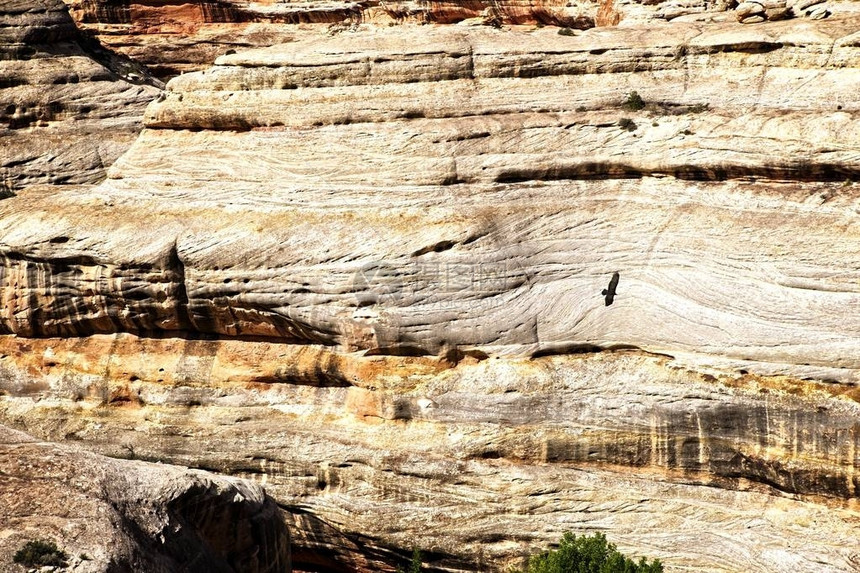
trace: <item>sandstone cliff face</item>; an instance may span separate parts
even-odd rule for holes
[[[143,571],[159,572],[194,571],[276,573],[290,570],[288,532],[275,502],[257,485],[240,480],[157,464],[104,458],[74,447],[39,442],[24,434],[0,427],[0,471],[4,476],[0,484],[0,562],[4,571],[24,570],[12,563],[13,554],[29,539],[54,540],[69,556],[68,571],[87,572]]]
[[[675,25],[653,32],[601,31],[582,38],[562,38],[545,29],[530,33],[442,28],[426,32],[419,47],[407,29],[319,39],[225,57],[209,72],[183,75],[147,110],[147,129],[97,189],[34,190],[0,203],[0,282],[3,286],[0,332],[25,336],[82,336],[97,333],[201,333],[237,338],[257,337],[387,353],[471,352],[528,356],[594,347],[631,347],[765,373],[857,381],[860,295],[854,255],[858,244],[856,176],[858,172],[857,90],[860,53],[852,34],[858,19],[829,22],[801,46],[796,38],[806,26],[790,22],[754,27]],[[652,106],[637,113],[621,109],[625,94],[635,90]],[[621,277],[614,305],[606,306],[601,293],[616,270]]]
[[[361,26],[335,34],[325,26],[303,28],[267,19],[262,43],[291,39],[288,44],[224,55],[209,69],[176,77],[146,113],[144,131],[99,186],[34,187],[0,203],[0,421],[52,440],[74,440],[106,454],[172,462],[260,480],[280,503],[295,532],[295,560],[301,569],[388,571],[416,545],[426,552],[432,570],[502,570],[569,529],[607,531],[623,550],[666,560],[669,570],[856,571],[858,371],[858,150],[859,20],[849,5],[833,5],[831,17],[740,24],[759,12],[682,17],[672,23],[636,25],[655,16],[626,14],[625,25],[560,36],[555,28],[495,30],[488,26]],[[74,7],[79,19],[126,19],[116,41],[127,42],[136,21],[160,22],[170,3],[153,5],[90,3]],[[200,40],[217,17],[213,2],[172,8],[205,14],[189,37]],[[308,5],[283,3],[247,8],[275,15]],[[466,3],[460,16],[490,18],[483,3]],[[616,271],[621,276],[611,306],[602,292]],[[199,66],[183,54],[166,73]],[[241,46],[256,44],[227,25]],[[645,106],[623,105],[634,90]],[[436,15],[457,5],[430,3]],[[363,15],[380,6],[357,4]]]
[[[574,2],[565,0],[385,1],[376,0],[309,2],[299,0],[248,2],[233,0],[65,0],[78,24],[95,34],[107,45],[146,64],[161,78],[207,68],[216,57],[230,50],[267,46],[302,38],[310,29],[323,24],[330,34],[348,29],[422,23],[485,25],[551,25],[579,29],[622,24],[626,26],[665,21],[742,22],[750,23],[795,18],[824,18],[832,14],[856,12],[856,3],[819,0],[778,0],[742,2],[730,0],[585,0]]]
[[[75,440],[108,455],[170,461],[261,481],[287,512],[293,533],[293,558],[298,569],[389,571],[398,558],[419,546],[428,558],[427,570],[504,570],[523,554],[556,540],[564,530],[604,531],[626,551],[664,559],[670,571],[845,571],[857,569],[856,529],[860,523],[855,504],[858,476],[857,392],[854,388],[748,375],[706,375],[679,368],[672,360],[633,352],[607,352],[531,360],[467,359],[455,367],[435,359],[334,354],[322,348],[239,341],[150,340],[123,335],[57,340],[0,339],[1,420],[47,438]]]
[[[144,107],[158,94],[157,82],[150,78],[144,67],[110,53],[93,41],[81,36],[61,0],[6,0],[0,8],[0,195],[37,183],[74,184],[98,182],[105,177],[105,168],[127,149],[142,128],[141,119]]]

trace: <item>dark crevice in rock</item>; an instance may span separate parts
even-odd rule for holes
[[[638,179],[643,177],[667,175],[682,180],[717,182],[731,180],[756,179],[773,181],[822,182],[837,182],[860,179],[860,168],[850,164],[799,161],[789,164],[753,165],[727,164],[715,165],[695,164],[672,166],[657,170],[644,168],[628,163],[595,162],[556,167],[552,169],[523,167],[501,171],[494,177],[494,182],[507,184],[540,181],[627,179]]]
[[[416,251],[411,254],[412,257],[418,257],[432,252],[437,253],[452,249],[457,243],[455,241],[445,240],[420,249]]]
[[[733,52],[755,54],[766,54],[786,47],[783,43],[779,42],[757,41],[750,41],[748,42],[743,42],[706,46],[686,46],[686,55],[726,53]]]
[[[645,173],[633,166],[606,162],[594,162],[555,168],[551,169],[533,168],[526,166],[503,170],[493,179],[497,183],[519,183],[539,180],[544,181],[571,180],[622,179],[635,179],[643,177]]]
[[[176,301],[175,305],[178,324],[181,330],[189,332],[194,331],[189,313],[189,302],[186,285],[185,266],[180,257],[178,251],[178,245],[174,243],[168,255],[168,267],[174,270],[176,277],[176,282],[175,295]]]
[[[162,81],[156,78],[147,67],[119,53],[104,47],[95,35],[87,31],[80,31],[78,42],[85,54],[111,71],[114,75],[114,80],[121,80],[136,85],[148,85],[160,89],[164,89],[165,85]]]
[[[382,355],[410,357],[417,357],[433,355],[434,353],[422,347],[405,344],[400,345],[381,347],[376,347],[366,350],[364,354],[366,356],[378,356]]]

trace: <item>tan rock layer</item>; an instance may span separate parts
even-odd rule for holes
[[[328,27],[334,32],[368,23],[382,25],[409,22],[450,24],[473,19],[479,24],[540,24],[587,28],[594,26],[593,8],[589,2],[578,5],[557,1],[511,1],[433,2],[419,1],[391,2],[367,1],[287,2],[240,2],[233,0],[158,1],[140,0],[119,2],[112,0],[65,0],[79,25],[96,35],[103,43],[145,64],[159,77],[166,79],[185,72],[203,69],[227,51],[252,47],[262,47],[293,40],[306,25]]]
[[[633,0],[565,2],[560,0],[444,1],[338,1],[240,2],[236,0],[197,0],[190,2],[175,0],[64,0],[81,26],[97,35],[105,44],[147,65],[164,80],[182,73],[204,69],[218,56],[230,50],[268,46],[302,37],[309,27],[323,27],[334,33],[368,24],[372,26],[414,23],[533,26],[548,25],[579,29],[637,23],[741,20],[745,22],[799,18],[826,18],[832,15],[857,13],[856,2],[788,2],[777,0],[762,8],[761,13],[749,16],[735,10],[737,1],[675,0]]]
[[[124,335],[71,339],[0,339],[1,420],[48,439],[71,439],[110,455],[167,461],[260,480],[293,517],[296,567],[321,564],[329,570],[388,570],[415,545],[424,550],[432,570],[503,570],[530,549],[553,543],[564,529],[605,531],[626,550],[666,560],[670,571],[707,566],[710,570],[788,571],[810,567],[818,571],[854,571],[858,558],[851,542],[858,519],[856,511],[858,419],[857,389],[785,378],[693,373],[664,358],[629,352],[601,353],[520,361],[465,358],[457,365],[424,358],[342,355],[320,348],[253,342],[138,338]]]
[[[843,16],[816,22],[692,23],[588,31],[573,37],[555,33],[416,26],[328,36],[313,30],[306,41],[225,56],[210,70],[177,78],[146,116],[149,128],[99,187],[32,188],[0,204],[0,332],[11,334],[0,342],[0,420],[42,436],[78,440],[109,454],[165,460],[260,479],[293,515],[305,564],[344,570],[390,570],[398,552],[418,545],[430,555],[434,570],[505,569],[531,548],[544,547],[566,529],[608,531],[625,551],[664,558],[677,570],[711,563],[716,571],[856,570],[857,407],[854,386],[800,381],[797,376],[856,383],[858,377],[858,232],[857,19]],[[645,109],[625,109],[622,102],[634,89],[644,98]],[[621,274],[611,306],[603,292],[615,272]]]
[[[0,331],[25,336],[74,336],[113,332],[209,334],[329,345],[385,353],[478,352],[526,355],[626,346],[760,371],[856,382],[858,341],[856,272],[858,147],[855,19],[822,22],[807,42],[798,41],[807,25],[780,21],[763,27],[674,25],[651,31],[592,31],[580,38],[562,38],[545,30],[531,33],[443,28],[428,30],[421,45],[404,26],[376,33],[320,38],[223,58],[212,71],[178,77],[147,113],[148,129],[100,187],[59,194],[46,189],[1,202]],[[622,278],[613,306],[605,306],[601,293],[616,270]],[[622,109],[624,95],[634,88],[649,105],[639,112]]]

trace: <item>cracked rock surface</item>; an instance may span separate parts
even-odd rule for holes
[[[418,45],[402,26],[368,34],[326,37],[223,57],[211,71],[179,76],[146,112],[144,133],[110,171],[109,180],[95,188],[33,189],[0,203],[1,332],[26,336],[84,336],[95,333],[200,333],[236,338],[256,337],[386,353],[441,354],[450,350],[526,356],[588,348],[632,347],[763,372],[856,381],[860,327],[858,279],[858,148],[856,19],[829,21],[801,44],[808,25],[787,21],[764,26],[675,24],[646,33],[615,29],[569,38],[550,33],[441,28],[428,30]],[[613,305],[605,307],[602,292],[615,271],[621,275]],[[637,92],[645,108],[625,110],[625,95]]]
[[[78,31],[64,4],[59,0],[5,0],[0,8],[0,198],[32,184],[72,184],[95,183],[104,179],[107,167],[128,148],[141,130],[143,110],[158,94],[160,82],[151,78],[145,67],[110,52]]]
[[[858,396],[856,388],[780,377],[694,372],[669,359],[625,350],[523,360],[463,358],[458,365],[430,358],[334,354],[325,348],[242,341],[143,339],[128,335],[98,335],[83,339],[24,339],[0,336],[0,420],[48,439],[67,439],[108,455],[167,461],[258,481],[283,506],[293,537],[293,563],[298,570],[391,571],[419,546],[430,571],[505,571],[528,554],[556,541],[564,531],[603,531],[627,553],[663,559],[669,571],[850,571],[860,563],[854,541],[860,518],[853,503],[857,496]]]

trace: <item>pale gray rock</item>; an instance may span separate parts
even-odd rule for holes
[[[792,4],[793,9],[799,12],[807,9],[815,5],[823,3],[826,0],[798,0]]]
[[[735,13],[738,20],[742,22],[756,16],[760,17],[762,21],[764,18],[760,16],[765,13],[765,7],[761,4],[757,2],[746,1],[739,4],[735,9]]]
[[[104,49],[96,42],[80,34],[61,0],[14,0],[0,5],[0,194],[34,184],[71,184],[94,183],[104,179],[106,168],[126,151],[142,128],[142,117],[145,106],[157,96],[159,83],[150,77],[143,67]]]
[[[259,485],[238,479],[160,464],[110,459],[70,446],[40,442],[20,432],[0,427],[0,537],[0,567],[5,571],[24,570],[12,562],[13,554],[30,540],[52,541],[69,556],[68,565],[61,570],[90,573],[124,571],[173,572],[183,570],[222,572],[277,573],[290,571],[289,534],[278,507]]]
[[[791,9],[784,6],[778,6],[780,7],[767,8],[765,14],[767,20],[772,21],[783,20],[788,19],[793,17],[793,12]]]
[[[697,353],[719,361],[748,361],[768,372],[802,373],[808,365],[831,370],[834,379],[856,380],[859,323],[849,310],[860,303],[853,263],[858,196],[851,182],[860,167],[857,125],[858,48],[837,42],[849,33],[853,21],[824,29],[802,46],[796,39],[803,29],[789,21],[755,32],[738,25],[675,25],[648,33],[617,29],[569,39],[544,30],[522,33],[456,28],[429,30],[422,47],[403,28],[225,56],[212,71],[178,77],[147,113],[148,129],[100,187],[61,193],[37,190],[1,203],[4,303],[0,310],[0,330],[24,336],[86,335],[97,332],[197,332],[235,337],[263,337],[383,352],[441,353],[451,348],[521,356],[586,347],[632,346],[667,354]],[[617,127],[625,92],[636,90],[652,107],[638,113],[635,132]],[[600,293],[616,270],[621,278],[615,303],[606,307]],[[51,304],[42,303],[38,293],[51,293]],[[641,66],[646,51],[654,63]]]
[[[804,13],[812,20],[818,20],[823,19],[829,17],[831,13],[826,5],[817,5],[809,9]]]

